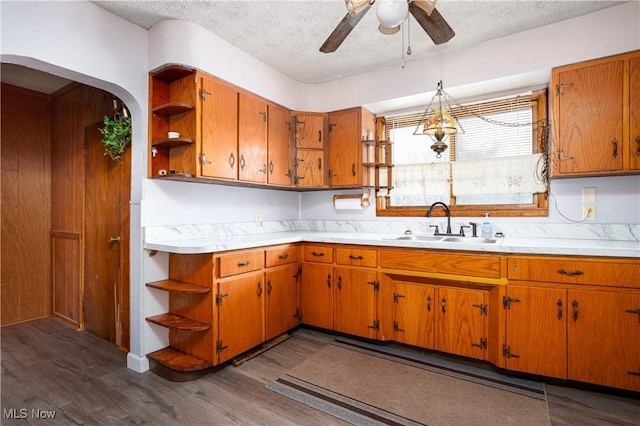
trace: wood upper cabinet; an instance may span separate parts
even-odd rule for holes
[[[376,294],[379,287],[376,270],[360,269],[345,267],[335,267],[335,274],[335,330],[357,336],[374,339],[377,337],[377,331],[379,327],[376,310]]]
[[[326,186],[326,130],[327,115],[316,113],[292,112],[292,120],[294,124],[295,156],[295,185],[299,187],[322,187]]]
[[[290,186],[293,182],[293,166],[292,157],[293,153],[292,146],[291,117],[288,110],[278,105],[272,103],[268,103],[268,147],[267,158],[268,162],[267,179],[268,184]]]
[[[296,148],[325,150],[325,138],[326,134],[325,130],[326,126],[327,115],[320,113],[292,112],[292,116],[295,129],[295,144]]]
[[[363,185],[363,146],[362,141],[375,138],[375,115],[363,108],[359,107],[329,113],[328,118],[329,131],[328,140],[328,182],[330,187],[350,187]]]
[[[240,91],[239,98],[238,135],[239,175],[239,180],[244,181],[260,183],[267,183],[267,131],[268,113],[266,101],[254,95]]]
[[[486,336],[488,308],[486,291],[473,289],[444,286],[439,286],[437,290],[436,307],[436,321],[437,325],[436,348],[444,352],[484,360],[488,343]]]
[[[632,291],[580,289],[569,289],[567,301],[568,343],[568,379],[597,384],[636,391],[640,391],[640,291]]]
[[[205,177],[238,180],[238,92],[236,88],[230,85],[205,74],[201,74],[202,92],[200,99],[202,114],[202,143],[200,160],[201,170],[201,176]]]
[[[567,313],[566,292],[565,288],[558,288],[537,286],[509,285],[507,289],[507,294],[503,302],[503,306],[506,311],[506,343],[503,347],[503,355],[506,359],[506,369],[524,372],[563,379],[567,379]]]
[[[630,100],[629,110],[630,128],[630,169],[637,171],[640,171],[640,56],[631,59],[629,63],[630,71],[630,88],[629,92]]]
[[[636,75],[640,51],[554,68],[552,72],[551,83],[554,91],[553,108],[554,129],[552,154],[554,176],[566,176],[629,173],[637,169],[638,147],[634,138],[639,137],[637,130],[638,114],[631,115],[633,111],[637,112],[639,95]]]

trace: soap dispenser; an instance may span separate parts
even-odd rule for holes
[[[489,221],[488,213],[485,213],[485,221],[482,223],[481,228],[481,237],[484,238],[491,238],[493,237],[492,232],[492,226],[490,222]]]

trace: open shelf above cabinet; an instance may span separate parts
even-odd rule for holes
[[[167,138],[152,142],[152,146],[156,147],[171,148],[193,144],[195,142],[189,138]]]
[[[168,117],[179,114],[192,111],[196,108],[192,105],[185,103],[175,103],[171,103],[163,104],[153,108],[152,112],[155,114],[164,116]]]

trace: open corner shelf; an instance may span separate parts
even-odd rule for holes
[[[193,139],[189,138],[184,138],[168,138],[159,140],[152,142],[152,146],[156,147],[171,148],[181,146],[190,145],[194,143]]]
[[[212,325],[171,313],[164,313],[159,315],[148,317],[145,319],[148,321],[155,324],[160,325],[173,330],[190,331],[194,332],[201,331],[205,331],[210,329]]]
[[[167,347],[157,351],[147,354],[147,358],[169,369],[181,372],[191,372],[204,370],[211,367],[211,363],[207,361],[185,353],[177,349],[171,347]]]

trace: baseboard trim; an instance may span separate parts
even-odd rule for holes
[[[130,369],[139,373],[147,372],[150,368],[149,361],[145,356],[140,356],[131,352],[127,353],[127,367]]]

